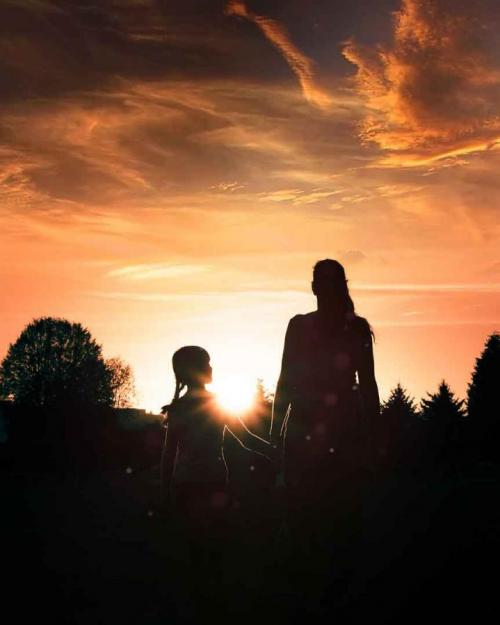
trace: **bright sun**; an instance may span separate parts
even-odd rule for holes
[[[254,403],[256,390],[255,383],[244,376],[231,375],[224,378],[224,380],[219,380],[211,385],[211,389],[216,395],[218,401],[222,407],[230,412],[237,414],[241,414],[250,409]]]

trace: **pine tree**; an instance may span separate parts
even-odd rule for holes
[[[421,417],[426,421],[428,426],[424,452],[427,458],[434,467],[442,470],[456,472],[459,460],[459,437],[461,430],[461,426],[465,417],[464,401],[457,398],[443,379],[436,394],[428,394],[428,398],[421,401]]]
[[[464,401],[456,398],[454,394],[450,389],[447,383],[443,380],[440,385],[437,393],[433,394],[428,393],[428,399],[422,399],[421,404],[421,416],[424,418],[440,424],[444,427],[458,419],[464,418],[465,414]]]
[[[478,460],[490,462],[497,462],[500,455],[499,451],[500,439],[500,333],[493,333],[487,340],[483,351],[476,361],[471,382],[468,388],[467,409]]]
[[[396,387],[391,392],[388,399],[382,404],[381,413],[386,419],[394,417],[396,419],[415,418],[418,414],[418,410],[414,400],[399,382]]]
[[[380,426],[379,431],[375,433],[377,439],[378,455],[384,465],[401,466],[408,460],[407,452],[413,438],[418,416],[418,410],[414,400],[399,382],[396,387],[392,390],[388,399],[381,405]]]

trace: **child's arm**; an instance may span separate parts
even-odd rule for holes
[[[226,427],[244,448],[250,451],[258,453],[267,457],[270,457],[270,443],[250,431],[242,421],[236,416],[226,420]]]
[[[178,444],[178,436],[177,429],[174,422],[169,422],[166,426],[165,440],[161,460],[161,505],[169,505],[170,489],[174,468]]]

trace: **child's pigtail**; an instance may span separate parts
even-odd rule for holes
[[[164,414],[163,426],[167,428],[169,410],[170,412],[180,398],[180,395],[186,384],[176,377],[176,382],[174,394],[171,403],[166,405],[161,408],[161,414]]]
[[[174,394],[171,403],[162,407],[161,412],[164,416],[163,424],[162,424],[165,429],[165,434],[160,463],[160,483],[161,501],[165,502],[168,498],[168,488],[165,482],[165,465],[168,431],[168,425],[169,413],[178,401],[180,398],[180,394],[186,385],[176,376],[176,382]]]

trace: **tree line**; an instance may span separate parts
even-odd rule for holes
[[[112,431],[113,409],[131,407],[135,396],[134,378],[131,367],[119,357],[104,359],[102,349],[83,325],[58,318],[44,317],[31,321],[10,347],[0,367],[0,400],[19,408],[22,414],[37,414],[25,420],[29,425],[29,436],[36,439],[36,432],[51,436],[56,432],[74,430],[65,441],[79,436],[85,430],[88,439],[107,424]],[[436,392],[430,393],[418,403],[399,382],[382,404],[379,419],[368,428],[373,462],[378,469],[402,473],[438,472],[448,474],[468,472],[472,467],[497,465],[499,460],[500,430],[500,334],[495,332],[487,338],[483,351],[477,358],[465,399],[458,399],[443,379]],[[262,436],[268,436],[273,397],[258,380],[254,405],[244,417],[249,427]],[[150,448],[156,453],[160,444],[161,430]]]
[[[387,400],[382,403],[379,423],[373,433],[376,460],[381,466],[402,471],[420,471],[431,470],[450,474],[468,472],[472,467],[497,465],[500,458],[500,334],[495,332],[488,337],[483,350],[476,360],[465,399],[458,399],[443,379],[436,392],[427,394],[418,404],[400,383],[392,390]]]

